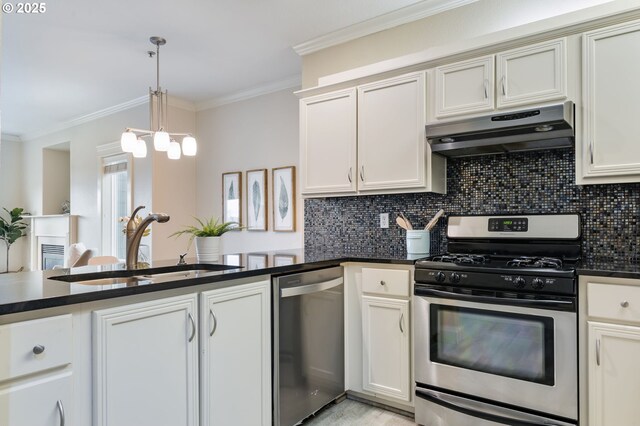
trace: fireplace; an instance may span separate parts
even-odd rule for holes
[[[41,255],[42,269],[45,270],[53,269],[54,266],[64,266],[65,252],[64,245],[50,244],[41,244]]]

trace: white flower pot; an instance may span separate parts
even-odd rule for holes
[[[219,260],[221,241],[221,237],[195,237],[195,245],[197,261],[200,262],[214,262]]]

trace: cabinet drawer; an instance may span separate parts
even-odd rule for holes
[[[47,318],[27,321],[0,326],[0,381],[70,364],[72,360],[72,325],[71,314]]]
[[[633,286],[595,283],[589,283],[587,288],[588,306],[588,316],[593,317],[632,322],[640,322],[640,286]]]
[[[363,292],[389,296],[393,296],[410,297],[410,272],[407,270],[392,270],[384,269],[362,268]]]

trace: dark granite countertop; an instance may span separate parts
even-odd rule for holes
[[[96,273],[103,272],[116,274],[125,272],[124,264],[96,266],[88,266],[79,268],[0,274],[0,315],[62,306],[99,300],[218,282],[260,275],[275,275],[302,272],[329,266],[334,266],[344,262],[365,262],[412,265],[416,259],[424,256],[416,256],[370,253],[341,253],[321,251],[286,250],[232,254],[222,256],[217,264],[237,266],[237,268],[193,274],[187,278],[172,276],[156,277],[145,279],[132,277],[148,274],[159,267],[164,273],[176,270],[175,261],[166,261],[154,262],[149,269],[142,269],[130,273],[131,277],[122,278],[118,283],[101,284],[97,279],[91,285],[64,281],[52,277],[87,274],[87,278],[97,278]],[[195,263],[195,259],[187,259],[187,263]]]
[[[580,266],[577,270],[578,275],[584,275],[610,277],[640,279],[640,262],[635,259],[623,259],[597,258],[583,259]]]

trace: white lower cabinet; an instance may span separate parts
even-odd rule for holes
[[[589,426],[637,426],[640,418],[640,406],[638,402],[640,395],[640,370],[637,363],[640,358],[640,327],[594,322],[589,321],[588,326],[588,337],[589,347],[593,354],[589,360]]]
[[[265,281],[203,292],[201,298],[201,426],[243,425],[252,426],[271,424],[271,345],[270,336],[271,324],[269,288],[271,281]]]
[[[409,301],[369,296],[362,296],[363,333],[363,389],[377,394],[409,401],[411,388],[409,366],[410,357],[409,322]]]
[[[156,426],[161,425],[184,426],[198,426],[198,381],[197,294],[190,294],[101,310],[93,312],[94,406],[94,425],[99,426]]]

